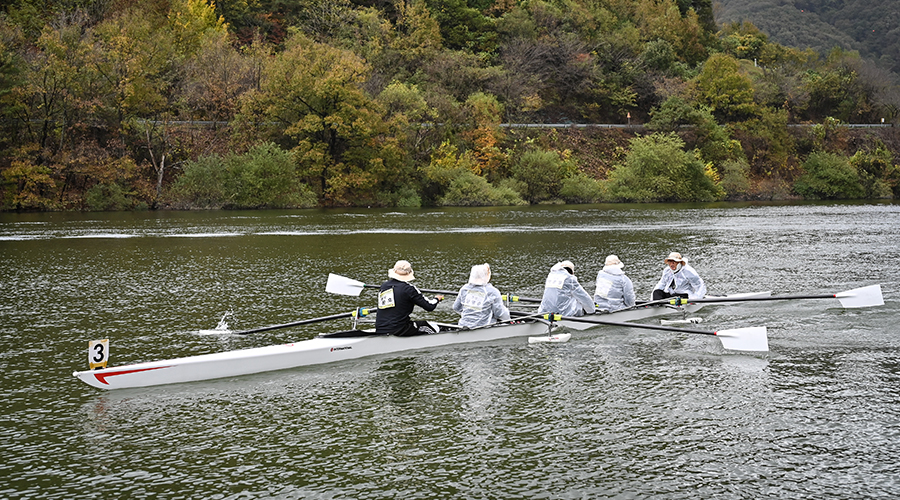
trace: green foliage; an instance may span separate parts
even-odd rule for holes
[[[684,142],[673,134],[656,133],[649,136],[633,139],[624,165],[619,165],[609,174],[608,187],[611,198],[622,201],[653,202],[672,202],[711,201],[721,199],[725,194],[709,175],[703,162],[693,154],[683,150]]]
[[[738,59],[758,60],[763,54],[764,49],[768,43],[768,37],[750,22],[733,22],[725,25],[720,35],[720,40],[724,51],[728,54]]]
[[[483,14],[481,10],[471,5],[465,0],[425,0],[434,18],[438,23],[444,45],[451,50],[465,50],[473,52],[483,52],[492,53],[496,48],[497,36],[493,20]]]
[[[605,183],[597,180],[581,172],[578,172],[573,175],[564,179],[561,186],[559,194],[562,199],[568,203],[597,203],[607,200],[608,196]]]
[[[378,205],[383,206],[387,206],[409,208],[417,208],[422,206],[422,199],[418,192],[413,187],[403,187],[394,192],[382,192],[378,194],[377,201]]]
[[[177,204],[200,208],[303,208],[315,206],[317,201],[309,187],[300,182],[296,165],[291,154],[270,143],[256,146],[243,155],[229,155],[224,158],[213,156],[186,163],[183,174],[178,178],[172,190],[172,196]]]
[[[140,205],[144,209],[148,208],[146,204],[138,201],[133,197],[134,193],[129,191],[117,182],[103,183],[96,184],[87,190],[84,197],[84,202],[85,206],[88,211],[118,211],[131,210]]]
[[[703,105],[692,105],[682,98],[677,96],[672,96],[665,101],[657,108],[651,111],[651,118],[648,129],[666,132],[673,132],[680,129],[684,124],[693,126],[689,131],[693,138],[693,146],[699,150],[703,160],[717,164],[728,159],[733,159],[743,157],[743,153],[740,143],[731,139],[727,129],[717,123],[710,109]]]
[[[765,109],[755,118],[731,125],[733,136],[741,142],[742,148],[747,154],[752,176],[767,177],[774,175],[782,177],[790,177],[790,160],[794,152],[795,147],[794,140],[788,132],[788,116],[786,110],[777,110]]]
[[[879,146],[872,151],[857,151],[849,160],[859,176],[864,192],[864,197],[868,199],[883,198],[892,198],[900,193],[900,169],[893,163],[894,159],[892,153],[883,147]]]
[[[438,200],[438,205],[445,206],[495,206],[528,205],[517,192],[507,187],[494,187],[484,178],[466,170],[461,170],[451,181],[446,193]]]
[[[858,173],[847,157],[832,153],[819,151],[812,153],[802,166],[805,172],[794,184],[794,191],[806,199],[861,199],[865,193]]]
[[[195,161],[186,162],[181,175],[176,180],[171,189],[173,198],[180,203],[191,207],[202,208],[215,208],[223,206],[228,198],[226,194],[225,180],[228,175],[224,159],[217,155],[201,157]]]
[[[754,116],[758,111],[753,99],[754,92],[752,82],[739,72],[739,64],[733,57],[723,54],[714,54],[707,59],[700,73],[693,81],[697,101],[708,106],[719,119],[727,121],[738,121]]]
[[[226,33],[227,27],[222,17],[215,14],[214,5],[210,5],[206,0],[172,0],[168,17],[175,45],[181,54],[186,55],[192,54],[199,49],[201,39],[208,33]]]
[[[521,194],[529,203],[537,203],[551,201],[559,197],[564,180],[572,175],[577,171],[577,167],[571,159],[554,151],[532,149],[523,153],[518,159],[513,160],[510,169],[513,177],[524,184],[527,188]]]
[[[745,199],[751,192],[751,184],[749,176],[750,167],[746,159],[741,158],[737,160],[727,160],[721,164],[720,169],[721,174],[720,187],[726,192],[726,199],[731,200],[738,200]]]

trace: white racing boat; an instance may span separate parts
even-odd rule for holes
[[[489,341],[513,337],[539,335],[546,336],[552,331],[549,322],[531,319],[513,323],[500,324],[474,329],[460,329],[454,325],[442,325],[442,329],[450,328],[446,333],[408,337],[399,337],[376,334],[372,331],[354,330],[321,335],[312,339],[293,343],[202,355],[77,372],[72,375],[92,386],[102,389],[120,389],[198,381],[237,376],[347,360],[370,356],[455,344]]]

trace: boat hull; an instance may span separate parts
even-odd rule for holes
[[[456,344],[488,341],[513,337],[547,334],[550,330],[549,323],[541,321],[534,321],[428,335],[408,337],[397,337],[385,335],[347,336],[321,336],[308,340],[287,344],[209,354],[86,371],[74,372],[75,377],[94,387],[106,390],[171,384],[231,377],[319,364],[331,363],[369,356]]]
[[[690,303],[684,306],[661,305],[645,306],[610,313],[604,312],[596,313],[588,316],[606,321],[625,322],[637,321],[661,316],[684,315],[695,313],[706,305],[717,304],[714,302],[705,302],[701,303]],[[574,330],[585,330],[599,325],[595,323],[581,322],[564,320],[555,323],[561,326]],[[728,295],[724,296],[731,299],[738,298],[771,297],[771,291],[763,291]],[[713,299],[713,296],[707,296],[706,299]]]

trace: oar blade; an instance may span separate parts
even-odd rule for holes
[[[843,308],[855,308],[879,306],[884,305],[881,287],[880,285],[873,285],[838,293],[834,296],[840,300]]]
[[[562,334],[553,333],[546,336],[532,337],[528,339],[529,344],[536,343],[561,343],[568,342],[571,337],[571,333],[560,333]]]
[[[363,282],[352,279],[331,273],[329,273],[328,279],[326,285],[326,292],[344,295],[355,296],[359,296],[365,286]]]
[[[730,350],[766,352],[768,348],[767,327],[748,327],[735,329],[717,331],[715,334],[721,341],[724,348]]]

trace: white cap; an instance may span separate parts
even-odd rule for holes
[[[624,265],[616,255],[612,254],[607,256],[605,262],[605,267],[615,267],[620,269],[624,268]]]
[[[412,281],[414,278],[413,270],[410,263],[405,260],[398,260],[395,265],[394,268],[388,271],[388,276],[391,278],[406,282]]]
[[[472,266],[469,279],[469,283],[476,285],[482,285],[487,284],[490,280],[491,276],[491,272],[489,264],[485,263],[486,264],[476,265]]]
[[[664,260],[664,262],[672,261],[677,262],[683,263],[687,263],[687,259],[683,258],[681,254],[676,252],[671,252]]]

